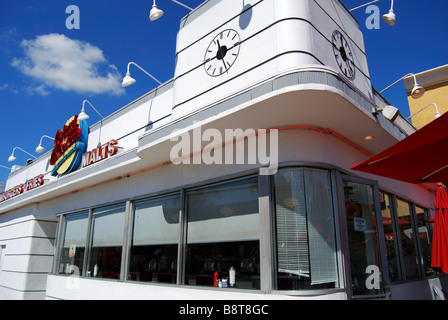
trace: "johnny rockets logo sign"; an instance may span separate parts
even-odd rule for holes
[[[78,169],[82,159],[82,156],[86,150],[88,135],[88,126],[86,120],[78,120],[78,116],[76,115],[68,120],[63,129],[58,131],[55,137],[54,148],[50,159],[50,163],[53,167],[51,174],[52,176],[63,175],[69,173]]]
[[[88,126],[85,120],[79,121],[76,115],[69,119],[63,129],[58,131],[55,138],[54,148],[50,160],[50,165],[54,165],[51,173],[53,176],[62,175],[75,171],[80,165],[82,160],[82,167],[85,167],[115,155],[118,151],[118,141],[114,139],[102,145],[91,151],[86,152],[88,133]],[[43,173],[32,179],[27,180],[25,184],[21,184],[0,194],[0,203],[43,185],[45,182]]]

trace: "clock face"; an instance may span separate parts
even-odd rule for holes
[[[204,62],[204,68],[208,75],[215,77],[227,73],[234,63],[238,56],[240,48],[240,36],[234,29],[227,29],[220,32],[212,41],[209,45],[205,53]]]
[[[332,39],[333,49],[336,60],[340,68],[344,75],[351,79],[355,76],[355,65],[353,60],[354,58],[350,46],[348,42],[342,34],[342,33],[337,30],[333,32]]]

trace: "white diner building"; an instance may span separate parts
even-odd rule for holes
[[[82,127],[86,145],[75,167],[62,174],[54,171],[51,150],[30,163],[11,172],[0,200],[0,299],[373,299],[441,299],[448,279],[430,268],[432,226],[426,221],[434,215],[435,185],[415,185],[354,171],[350,168],[403,139],[416,129],[400,115],[395,120],[380,112],[389,102],[372,87],[363,37],[356,20],[340,0],[207,0],[181,20],[177,41],[175,74],[173,78],[96,123],[86,127],[86,120],[71,119],[72,125]],[[61,130],[70,121],[61,118]]]

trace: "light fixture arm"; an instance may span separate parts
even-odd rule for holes
[[[187,9],[190,9],[188,10],[193,11],[193,9],[184,4],[180,3],[181,2],[174,0],[170,0],[173,1],[175,3],[180,5]],[[378,0],[376,1],[381,1],[379,0]]]
[[[50,139],[54,141],[55,139],[50,137],[46,135],[43,135],[40,140],[39,146],[40,144],[41,146],[43,138],[45,137]]]
[[[180,2],[175,0],[170,0],[177,4],[183,6],[185,8],[190,10],[191,12],[193,9],[184,4]],[[153,0],[153,7],[157,5],[156,4],[155,0]],[[379,1],[381,0],[376,0]]]
[[[367,6],[380,1],[382,0],[375,0],[373,1],[372,1],[362,5],[349,10],[351,12],[356,10]],[[394,4],[394,0],[391,0],[391,7],[390,11],[393,11]],[[171,0],[173,1],[175,0]]]
[[[391,7],[390,11],[394,12],[393,11],[394,5],[394,0],[391,0]]]
[[[14,151],[17,149],[18,149],[31,156],[35,159],[37,159],[36,157],[26,151],[19,147],[15,147],[13,150],[11,155],[13,156],[14,155]]]
[[[432,103],[430,104],[429,104],[413,114],[409,117],[406,119],[408,120],[414,116],[428,107],[432,105],[434,105],[436,109],[436,119],[442,115],[440,113],[438,107],[436,103]]]
[[[413,76],[414,78],[414,83],[417,84],[417,82],[415,74],[410,73],[406,75],[396,81],[378,93],[382,93],[387,90],[391,87],[399,82],[405,78],[409,76]]]
[[[381,1],[382,0],[376,0],[372,1],[368,3],[362,5],[349,10],[351,12],[364,7],[377,2]]]
[[[5,169],[11,170],[11,168],[1,165],[0,166],[1,167]]]
[[[425,91],[424,87],[420,86],[417,82],[416,75],[411,73],[410,73],[401,78],[386,88],[379,92],[380,94],[388,89],[403,79],[408,77],[409,76],[413,76],[414,80],[414,86],[412,90],[411,91],[411,96],[413,99],[417,99],[424,95]]]
[[[137,67],[142,71],[152,78],[154,80],[161,85],[162,85],[162,82],[161,82],[150,74],[145,70],[141,67],[135,63],[133,62],[129,62],[127,68],[127,74],[130,74],[129,69],[131,64],[136,66]]]
[[[46,135],[45,135],[41,137],[40,142],[38,146],[35,151],[37,153],[41,153],[45,151],[45,150],[42,146],[42,141],[44,137],[48,138],[54,141],[55,139],[50,137]]]
[[[104,118],[98,111],[88,100],[84,100],[83,103],[81,112],[84,112],[85,110],[85,104],[86,102],[96,111],[99,116],[100,114],[100,116],[103,120]]]

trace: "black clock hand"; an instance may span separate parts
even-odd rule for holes
[[[223,60],[221,61],[223,62],[226,72],[228,72],[228,70],[224,60],[224,55],[225,57],[226,52],[223,53],[222,48],[220,45],[219,40],[217,40],[218,47],[218,51],[220,58],[220,59],[218,58],[218,54],[217,56],[218,60]]]

